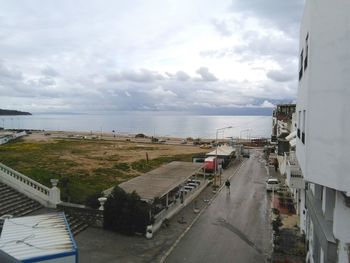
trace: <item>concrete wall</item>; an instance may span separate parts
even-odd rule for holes
[[[298,195],[299,199],[298,201],[300,200],[299,204],[299,208],[300,222],[299,223],[300,231],[306,233],[306,217],[305,200],[305,189],[298,189]]]
[[[348,174],[350,163],[347,158],[350,154],[350,141],[347,133],[350,129],[349,115],[350,111],[350,91],[349,87],[350,79],[350,54],[349,50],[350,36],[350,21],[349,17],[350,1],[346,0],[307,0],[300,36],[300,53],[303,48],[305,58],[305,38],[309,33],[309,40],[308,65],[299,84],[297,113],[306,109],[306,134],[305,145],[298,138],[297,143],[297,155],[304,175],[307,180],[339,190],[344,191],[350,196],[350,178]]]
[[[60,190],[56,186],[49,188],[22,174],[5,165],[0,162],[0,182],[1,182],[15,189],[19,192],[34,200],[38,201],[41,204],[46,207],[55,208],[57,204],[61,202],[60,199]]]
[[[345,200],[343,194],[339,192],[336,193],[336,198],[334,211],[333,226],[334,237],[338,240],[338,262],[350,262],[349,254],[350,238],[350,208],[345,205]]]

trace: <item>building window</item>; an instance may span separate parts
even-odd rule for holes
[[[304,67],[304,71],[306,71],[308,64],[308,51],[309,43],[308,45],[309,39],[309,35],[308,32],[305,40],[305,52]]]
[[[303,52],[304,52],[302,49],[300,56],[300,66],[299,75],[299,79],[300,81],[303,75]]]
[[[306,110],[303,110],[303,120],[302,131],[302,135],[301,139],[303,144],[305,144],[305,134],[306,118]]]
[[[300,131],[301,117],[301,111],[299,111],[298,114],[298,124],[297,135],[300,140]]]

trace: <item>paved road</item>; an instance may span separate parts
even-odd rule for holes
[[[208,262],[264,262],[271,251],[271,228],[269,224],[269,204],[270,202],[265,190],[265,182],[267,175],[265,167],[259,160],[260,153],[254,151],[251,156],[231,179],[231,192],[229,196],[224,187],[212,203],[174,249],[168,257],[165,262],[169,263],[176,262],[199,262],[203,263]]]

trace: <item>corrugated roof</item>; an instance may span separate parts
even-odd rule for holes
[[[215,155],[222,156],[228,156],[232,155],[235,151],[235,149],[233,147],[225,145],[218,147],[216,151],[216,149],[211,152],[210,152],[205,155],[210,156],[217,156]]]
[[[182,162],[174,161],[142,175],[132,179],[119,185],[126,192],[130,193],[134,191],[144,200],[153,200],[158,197],[159,198],[163,196],[196,173],[205,165],[200,163]]]
[[[0,249],[18,260],[26,260],[34,258],[76,251],[76,246],[71,234],[63,212],[50,214],[31,216],[7,219],[5,220],[0,239]]]

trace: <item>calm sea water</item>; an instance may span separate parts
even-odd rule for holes
[[[66,114],[36,114],[29,116],[0,116],[0,125],[8,129],[31,129],[64,131],[111,132],[114,130],[118,133],[122,134],[131,133],[131,134],[142,133],[152,136],[161,136],[215,138],[217,129],[229,126],[233,128],[223,130],[218,133],[219,138],[232,137],[240,137],[244,138],[251,137],[270,137],[271,133],[271,116],[212,116],[194,115],[183,113],[136,112],[119,112],[114,114],[105,114],[101,115],[93,114],[74,114],[70,115]]]

